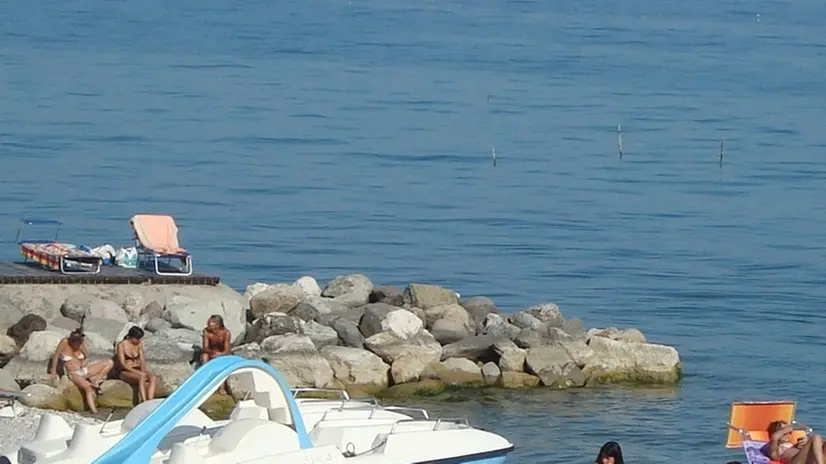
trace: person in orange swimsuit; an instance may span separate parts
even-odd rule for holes
[[[142,402],[154,399],[157,379],[155,375],[146,369],[146,361],[143,347],[141,339],[143,338],[144,332],[140,327],[132,326],[122,341],[118,343],[116,350],[117,370],[119,378],[123,381],[138,387],[139,398],[139,402]]]
[[[85,341],[85,336],[82,329],[76,329],[58,343],[51,361],[49,370],[50,376],[54,378],[58,376],[58,361],[62,361],[64,372],[83,394],[87,403],[89,410],[93,414],[97,413],[94,394],[101,395],[100,388],[101,384],[113,367],[114,362],[110,359],[92,362],[88,361],[89,356]]]
[[[769,436],[769,441],[763,448],[763,454],[772,460],[781,462],[785,464],[824,464],[824,444],[821,435],[814,434],[801,440],[796,444],[791,443],[791,434],[793,430],[792,426],[783,421],[775,421],[770,424],[767,429]]]
[[[206,327],[203,331],[202,350],[200,357],[200,365],[206,364],[208,361],[217,357],[227,355],[231,353],[231,332],[225,327],[223,319],[220,315],[211,315],[208,320]],[[226,380],[219,389],[219,394],[228,394],[230,390]]]

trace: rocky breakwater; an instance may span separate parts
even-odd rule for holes
[[[266,361],[281,371],[293,387],[345,388],[355,394],[409,394],[442,390],[447,386],[478,386],[571,388],[610,382],[675,383],[680,377],[680,358],[675,348],[649,343],[638,329],[585,329],[578,319],[565,319],[555,303],[538,304],[515,313],[502,313],[491,299],[481,296],[462,299],[451,289],[425,284],[411,284],[404,289],[374,285],[366,276],[355,274],[335,278],[322,289],[314,278],[305,276],[292,283],[252,283],[243,295],[225,286],[125,285],[13,285],[0,287],[0,328],[8,334],[0,338],[0,388],[23,389],[31,394],[26,401],[30,406],[69,409],[83,408],[79,393],[64,377],[57,383],[47,375],[47,365],[58,340],[83,322],[92,358],[112,358],[114,345],[134,323],[146,329],[145,347],[149,368],[162,377],[160,395],[175,388],[194,370],[201,330],[210,314],[220,314],[233,335],[233,354]],[[99,407],[128,406],[134,401],[134,390],[118,380],[105,381]],[[245,394],[231,379],[236,395]]]
[[[250,323],[243,344],[234,349],[235,354],[265,360],[280,370],[294,386],[343,387],[363,393],[407,394],[425,390],[429,392],[449,386],[498,386],[508,388],[545,387],[561,389],[620,382],[669,384],[679,381],[681,370],[679,354],[673,347],[648,342],[642,332],[634,328],[585,329],[579,319],[565,319],[555,303],[536,304],[516,313],[502,313],[488,297],[477,296],[461,300],[453,290],[434,285],[410,283],[403,291],[395,287],[374,286],[367,277],[359,274],[337,277],[322,290],[312,278],[304,277],[291,284],[252,284],[245,292],[250,308]]]

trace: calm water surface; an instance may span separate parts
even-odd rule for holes
[[[638,326],[653,341],[676,345],[681,351],[687,378],[678,389],[536,392],[440,406],[445,415],[470,415],[476,424],[501,432],[518,445],[514,463],[589,462],[606,439],[620,440],[631,462],[722,462],[735,455],[722,450],[729,403],[738,399],[796,398],[800,418],[824,429],[824,308],[826,189],[824,70],[826,4],[813,0],[784,1],[612,2],[329,0],[170,3],[158,1],[44,1],[37,5],[12,0],[0,4],[0,218],[4,259],[15,259],[14,226],[20,216],[64,220],[63,238],[83,244],[129,243],[128,217],[137,212],[172,213],[199,268],[213,270],[238,289],[255,281],[288,281],[308,272],[323,281],[342,273],[364,272],[378,283],[403,285],[414,280],[447,284],[465,295],[486,294],[508,311],[550,299],[591,326]],[[624,157],[618,160],[616,129],[622,124]],[[720,139],[724,139],[724,165],[719,165]]]

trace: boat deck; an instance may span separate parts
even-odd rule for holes
[[[132,269],[115,266],[102,266],[99,274],[73,274],[69,275],[47,269],[37,263],[11,262],[0,262],[0,285],[19,284],[83,284],[87,285],[104,284],[167,284],[190,285],[217,285],[220,281],[219,277],[196,272],[189,276],[168,276],[157,275],[153,271],[142,269]]]

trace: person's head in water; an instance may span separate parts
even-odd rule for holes
[[[137,326],[132,326],[127,333],[124,338],[125,341],[128,341],[136,345],[139,344],[144,335],[144,330]]]
[[[85,336],[81,328],[76,330],[72,331],[68,337],[68,343],[70,347],[74,350],[79,350],[83,344],[85,339]]]
[[[777,421],[771,422],[767,428],[767,431],[770,437],[780,430],[789,424],[783,420]],[[782,436],[779,441],[782,443],[786,443],[791,441],[791,431]]]
[[[624,464],[621,448],[618,442],[610,441],[604,444],[600,450],[597,458],[594,464]]]
[[[213,315],[208,318],[207,324],[207,330],[214,331],[218,330],[226,328],[225,327],[223,319],[220,315]]]

